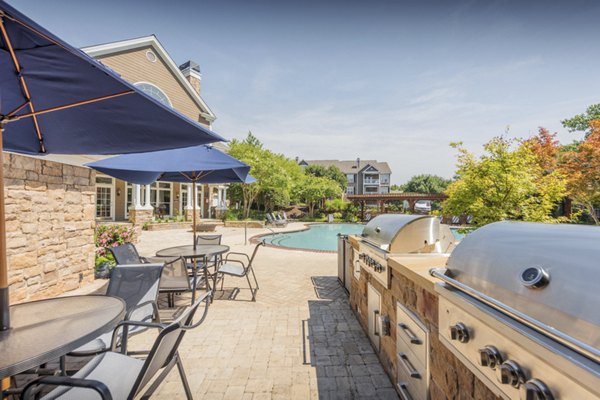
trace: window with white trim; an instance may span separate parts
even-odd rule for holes
[[[172,104],[170,100],[164,91],[163,91],[157,86],[153,84],[146,82],[139,82],[134,84],[137,88],[167,106],[172,108]]]
[[[113,178],[101,176],[96,176],[96,218],[100,220],[113,220],[113,206],[114,184]]]

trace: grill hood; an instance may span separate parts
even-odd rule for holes
[[[362,234],[363,239],[370,244],[384,251],[392,253],[443,253],[448,251],[454,242],[454,238],[448,226],[440,224],[440,219],[434,216],[420,215],[384,214],[372,219],[364,228]]]
[[[515,222],[498,222],[479,228],[462,240],[450,256],[445,274],[460,283],[542,323],[550,333],[564,336],[577,347],[586,349],[586,354],[594,354],[596,358],[600,356],[600,253],[600,228],[580,225],[557,225]]]

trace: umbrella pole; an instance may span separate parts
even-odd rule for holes
[[[6,235],[5,212],[5,202],[3,160],[3,131],[4,123],[0,121],[0,192],[1,196],[0,203],[0,332],[10,328],[9,291],[8,286],[8,271],[7,256]]]
[[[193,216],[193,230],[192,228],[193,234],[193,247],[195,251],[196,249],[196,199],[196,182],[194,179],[192,182],[192,194],[191,192],[193,208],[192,206]]]

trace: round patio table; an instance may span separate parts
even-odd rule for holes
[[[217,257],[229,251],[230,247],[226,245],[206,244],[198,244],[196,245],[185,245],[172,247],[159,250],[156,254],[157,257],[181,257],[193,260],[194,276],[196,272],[196,261],[199,257],[204,259],[203,267],[205,279],[207,284],[206,287],[207,291],[211,290],[208,283],[207,258],[214,256],[215,258],[215,267],[217,263]],[[192,293],[192,303],[195,299],[196,281],[194,278],[194,287]],[[216,284],[216,272],[213,276],[213,288]]]
[[[87,295],[56,298],[36,301],[14,305],[10,307],[11,329],[0,332],[0,378],[11,376],[25,371],[60,357],[90,341],[113,328],[122,320],[125,314],[125,302],[119,298],[103,295]]]

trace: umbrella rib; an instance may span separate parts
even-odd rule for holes
[[[6,121],[9,122],[16,121],[28,117],[34,117],[38,115],[42,115],[48,113],[61,110],[79,106],[100,101],[122,96],[125,95],[135,93],[133,89],[113,94],[102,96],[95,98],[67,104],[37,111],[28,113],[11,116],[6,117]]]
[[[31,110],[35,128],[37,136],[40,146],[40,152],[45,153],[46,151],[39,125],[37,118],[35,114],[35,110],[27,84],[25,79],[21,72],[21,67],[13,48],[12,43],[5,28],[3,19],[0,17],[0,29],[10,53],[15,69],[18,74],[20,82],[26,98],[28,100],[29,106]]]
[[[9,112],[5,117],[10,117],[14,115],[29,104],[29,101],[26,101],[26,102],[19,106],[15,109],[14,110]]]

